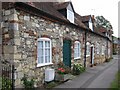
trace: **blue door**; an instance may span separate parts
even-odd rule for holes
[[[64,40],[63,43],[63,63],[67,66],[71,67],[71,41],[69,40]]]

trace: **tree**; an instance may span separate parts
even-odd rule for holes
[[[97,27],[101,27],[101,26],[107,29],[108,30],[112,30],[112,26],[110,22],[102,16],[96,16],[95,20],[96,18],[96,25]]]

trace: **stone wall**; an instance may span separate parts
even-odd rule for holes
[[[91,33],[87,33],[87,42],[91,43],[90,44],[90,45],[94,45],[94,64],[98,64],[102,63],[106,60],[105,56],[106,56],[105,52],[106,52],[105,50],[104,53],[103,55],[101,50],[99,54],[97,52],[97,47],[98,49],[97,44],[98,42],[99,46],[99,47],[102,51],[102,46],[103,46],[106,48],[104,49],[107,50],[107,46],[105,45],[107,45],[107,41],[106,38],[104,38],[98,35]],[[91,60],[90,57],[91,56],[87,57],[87,66],[91,65],[90,60]]]
[[[84,60],[84,56],[85,42],[84,44],[85,35],[84,37],[85,33],[84,30],[74,27],[76,26],[71,26],[66,24],[62,24],[58,22],[54,22],[49,20],[44,17],[36,16],[19,10],[11,9],[9,10],[3,10],[3,19],[4,19],[2,28],[3,32],[3,45],[4,59],[10,61],[14,62],[15,68],[16,69],[15,74],[15,86],[17,87],[21,87],[22,81],[21,83],[21,78],[25,75],[23,74],[27,74],[29,78],[31,78],[35,79],[35,82],[36,86],[41,86],[44,82],[44,70],[49,67],[55,68],[55,66],[58,62],[63,61],[63,40],[66,39],[70,39],[72,44],[71,45],[71,54],[72,60],[71,59],[72,65],[75,63],[79,63],[83,64]],[[52,60],[53,64],[51,65],[44,66],[40,67],[37,67],[37,40],[42,37],[47,37],[51,39],[52,43]],[[106,47],[106,40],[103,38],[92,33],[88,33],[87,36],[87,41],[89,42],[95,46],[97,42]],[[74,43],[76,40],[81,42],[81,58],[77,60],[74,60]],[[96,46],[95,48],[95,63],[101,63],[105,61],[105,55],[97,55],[96,52]],[[87,57],[87,66],[91,65],[90,64],[90,57]]]
[[[52,65],[45,66],[41,67],[37,67],[37,42],[38,38],[45,37],[47,37],[51,39],[52,43],[52,59],[53,63],[56,63],[60,61],[63,61],[62,46],[63,48],[63,40],[67,38],[71,40],[72,43],[71,48],[72,52],[71,53],[72,61],[71,59],[72,64],[75,62],[74,57],[74,43],[77,39],[78,40],[81,42],[81,56],[80,60],[77,60],[77,62],[83,62],[84,48],[84,32],[75,27],[50,21],[41,17],[36,17],[38,16],[31,15],[25,12],[13,9],[9,10],[6,10],[3,12],[4,24],[5,25],[3,29],[4,35],[3,33],[4,43],[4,58],[8,60],[9,59],[14,60],[15,68],[16,68],[15,75],[15,86],[17,87],[21,87],[21,78],[25,75],[23,74],[27,74],[29,78],[33,78],[35,79],[35,83],[38,87],[39,86],[43,83],[44,83],[44,70],[49,67],[54,67],[54,64]]]

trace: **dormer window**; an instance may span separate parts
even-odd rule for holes
[[[72,23],[74,23],[74,12],[71,11],[67,9],[67,19]]]
[[[56,4],[55,7],[64,17],[65,15],[65,19],[66,18],[72,23],[74,23],[74,14],[75,12],[73,6],[71,2],[63,2],[65,3]]]
[[[74,11],[72,7],[72,3],[71,5],[70,2],[67,8],[67,19],[72,23],[74,23]]]
[[[93,24],[91,19],[90,17],[89,23],[89,27],[93,32]]]

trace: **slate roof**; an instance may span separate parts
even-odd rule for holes
[[[69,22],[69,20],[63,15],[58,11],[57,10],[63,9],[68,7],[66,6],[70,5],[68,4],[72,2],[69,2],[58,3],[52,2],[39,2],[41,3],[34,2],[35,7],[38,8],[38,9],[43,11],[55,17],[57,16],[59,18]],[[74,18],[75,16],[74,20],[74,24],[83,28],[86,29],[91,30],[83,23],[90,20],[89,19],[91,18],[91,15],[83,16],[81,16],[75,12],[74,15],[75,15]],[[103,36],[103,34],[98,30],[94,30],[94,32]]]
[[[92,15],[88,15],[80,17],[82,18],[82,22],[88,22],[91,16]]]
[[[103,33],[105,29],[101,29],[97,27],[94,27],[94,32],[103,36],[105,36],[105,34],[103,34]],[[103,30],[103,31],[102,32],[102,30]]]
[[[72,2],[61,2],[63,3],[58,3],[54,4],[54,9],[55,7],[58,11],[59,10],[67,8],[67,7],[70,3],[74,12],[75,12],[75,11],[73,7]]]
[[[64,3],[60,3],[54,4],[54,7],[58,10],[67,8],[67,7],[69,4],[69,2],[62,2]]]
[[[57,4],[56,2],[32,2],[32,5],[29,4],[24,2],[15,2],[14,5],[15,7],[22,8],[22,10],[28,10],[28,14],[30,12],[43,16],[47,17],[46,16],[48,17],[46,18],[52,18],[50,19],[57,20],[59,22],[66,23],[68,24],[77,26],[90,31],[90,29],[86,26],[85,26],[84,22],[89,21],[89,20],[91,16],[92,15],[82,16],[81,16],[75,12],[75,20],[74,18],[75,23],[74,24],[70,22],[67,18],[58,11],[60,9],[66,8],[71,2],[66,2]],[[99,30],[94,30],[94,33],[98,34],[103,36],[103,34],[101,34]],[[73,11],[74,9],[72,5]]]
[[[101,33],[106,32],[108,31],[103,27],[99,27],[101,28],[98,28]]]
[[[54,17],[60,18],[60,19],[70,23],[70,21],[63,15],[58,11],[57,12],[58,8],[55,7],[59,7],[60,4],[60,8],[58,9],[65,8],[66,8],[70,2],[66,2],[57,4],[56,2],[38,2],[40,3],[36,2],[33,2],[34,5],[31,7],[33,7],[40,10],[41,11],[45,12],[45,13],[50,15]],[[88,29],[82,22],[80,17],[79,14],[75,13],[75,18],[74,19],[75,23],[74,24],[82,28],[87,29]]]
[[[76,24],[85,28],[88,29],[87,25],[86,27],[85,24],[82,23],[82,19],[80,15],[76,13],[75,14],[75,24]]]
[[[39,2],[34,2],[35,7],[42,11],[51,15],[55,17],[57,17],[64,20],[68,21],[66,18],[53,7],[53,2],[41,2],[37,3]]]

